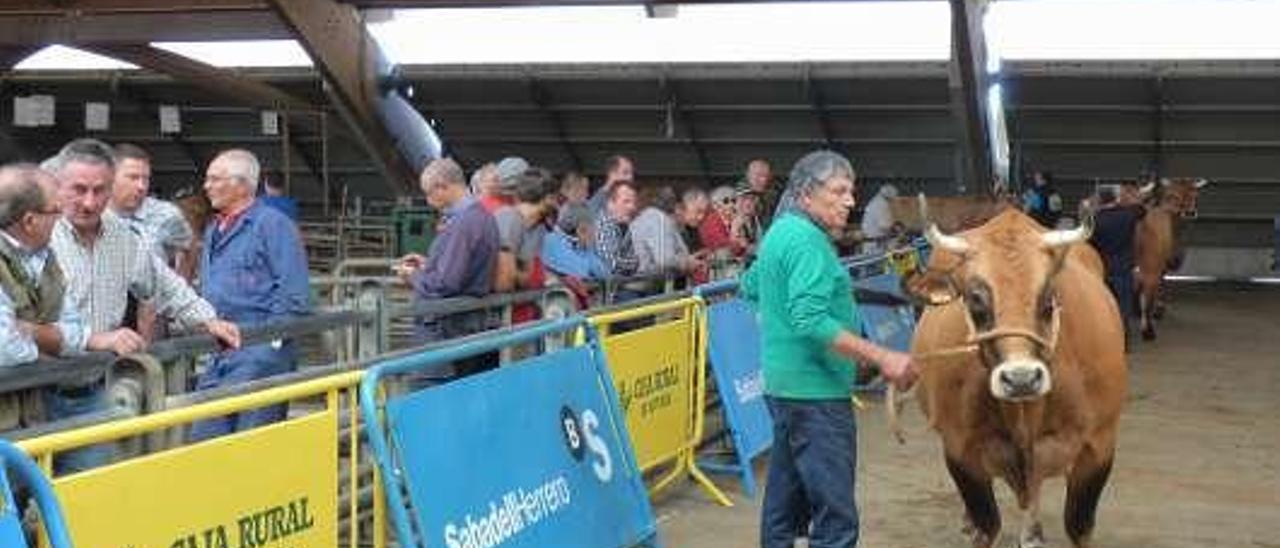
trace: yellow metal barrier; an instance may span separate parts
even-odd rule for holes
[[[53,456],[61,451],[137,436],[206,419],[303,398],[324,396],[324,410],[261,427],[52,479],[63,508],[76,546],[199,548],[213,547],[338,546],[339,465],[344,456],[350,473],[350,490],[348,539],[352,548],[359,546],[359,488],[358,388],[362,372],[348,372],[226,399],[28,440],[18,445],[51,472]],[[380,482],[375,469],[372,537],[377,548],[385,546],[385,525]],[[339,455],[340,417],[347,413],[351,427],[349,449]],[[347,408],[340,406],[345,391]]]
[[[657,493],[686,472],[715,500],[730,507],[733,502],[698,468],[695,452],[703,434],[706,391],[706,330],[701,327],[705,309],[699,299],[685,298],[589,317],[589,321],[602,333],[602,343],[641,470],[647,471],[668,463],[673,467],[650,488],[651,493]],[[621,322],[657,315],[653,325],[617,334],[610,333],[609,327]]]

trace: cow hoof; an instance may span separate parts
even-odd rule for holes
[[[1041,526],[1037,524],[1027,531],[1024,531],[1019,540],[1018,548],[1045,548],[1046,544]]]
[[[991,548],[994,544],[994,539],[987,534],[975,531],[970,537],[971,539],[973,548]]]
[[[1156,334],[1154,330],[1144,330],[1142,333],[1142,337],[1144,341],[1152,341],[1156,339]]]

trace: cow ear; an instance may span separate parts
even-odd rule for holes
[[[960,290],[951,277],[941,273],[926,270],[913,272],[902,278],[903,291],[917,306],[940,306],[948,304],[960,297]]]

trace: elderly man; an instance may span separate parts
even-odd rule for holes
[[[744,184],[757,196],[758,201],[756,214],[758,222],[762,229],[767,229],[773,217],[778,202],[779,190],[774,184],[771,166],[767,160],[757,158],[748,163]]]
[[[652,205],[641,212],[631,224],[630,231],[639,264],[639,272],[643,274],[658,274],[669,273],[694,274],[705,269],[705,262],[701,254],[691,254],[683,239],[681,226],[699,226],[708,208],[708,200],[705,192],[697,189],[689,189],[678,199],[672,188],[664,187],[656,195]]]
[[[854,548],[859,538],[859,520],[855,494],[856,454],[857,450],[855,420],[849,401],[859,368],[877,365],[884,376],[905,390],[913,381],[916,370],[909,355],[887,349],[859,336],[858,312],[848,271],[841,263],[829,235],[841,232],[854,205],[855,173],[848,159],[829,151],[815,151],[796,161],[778,215],[761,245],[757,260],[742,278],[741,295],[755,306],[760,318],[762,368],[766,401],[773,419],[773,443],[762,510],[760,546],[764,548],[791,548],[797,536],[809,531],[810,546]]]
[[[66,295],[65,276],[48,247],[60,211],[56,199],[57,184],[53,176],[30,164],[0,165],[0,368],[33,361],[40,355],[68,355],[84,350],[89,332],[73,303]]]
[[[73,355],[85,348],[88,331],[70,299],[66,297],[65,281],[60,268],[47,247],[59,212],[56,203],[56,183],[51,175],[30,164],[14,164],[0,167],[0,368],[35,361],[39,355]],[[0,423],[0,430],[9,430],[34,424],[44,418],[40,412],[42,405],[36,400],[25,406],[18,393],[0,395],[0,404],[6,411],[0,415],[10,420]]]
[[[420,181],[422,190],[429,205],[441,212],[442,221],[426,257],[414,253],[403,257],[396,271],[411,286],[417,303],[459,296],[484,297],[492,291],[499,250],[499,233],[493,216],[469,193],[461,167],[453,159],[443,158],[431,162],[423,171]],[[488,313],[481,311],[444,316],[425,316],[419,319],[417,337],[420,343],[439,341],[488,329]],[[453,365],[454,369],[431,381],[446,381],[497,367],[497,355],[491,353],[467,359]]]
[[[205,232],[199,272],[202,295],[215,307],[221,317],[242,324],[271,323],[307,315],[310,310],[309,278],[306,255],[297,226],[282,213],[255,200],[261,172],[257,158],[250,152],[239,148],[221,152],[207,167],[204,189],[217,216]],[[215,357],[198,379],[197,389],[202,390],[231,386],[291,371],[296,367],[297,351],[293,339],[282,339],[268,343],[251,346]],[[190,436],[198,440],[247,429],[284,419],[287,407],[279,405],[194,424]]]
[[[141,351],[147,343],[136,331],[124,325],[129,298],[151,301],[160,313],[175,320],[180,328],[187,331],[205,330],[229,347],[239,346],[239,331],[235,325],[218,319],[212,307],[205,301],[155,253],[149,239],[140,231],[112,215],[105,215],[114,179],[114,156],[111,148],[96,139],[79,139],[68,144],[47,163],[58,180],[58,198],[63,215],[54,228],[51,246],[64,273],[68,291],[91,330],[88,347],[126,354]],[[85,386],[67,387],[52,391],[46,401],[50,418],[57,419],[108,408],[104,378]],[[87,458],[73,466],[90,466],[104,462],[95,458]]]

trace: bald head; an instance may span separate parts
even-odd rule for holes
[[[55,202],[58,185],[54,176],[34,165],[25,163],[0,166],[0,227],[29,248],[38,249],[47,245],[58,211]]]

